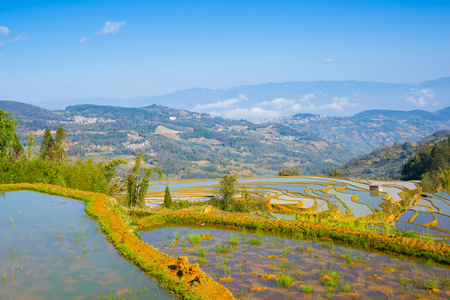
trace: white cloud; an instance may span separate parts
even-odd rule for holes
[[[12,42],[23,41],[27,40],[27,39],[24,34],[21,34],[17,36],[12,40]]]
[[[331,63],[336,62],[336,59],[332,58],[328,58],[323,61],[323,62],[327,63]]]
[[[197,104],[194,108],[194,110],[203,111],[206,109],[222,109],[229,108],[233,106],[242,100],[248,100],[248,99],[245,94],[240,94],[239,93],[238,98],[233,98],[225,100],[221,100],[217,102],[208,104]]]
[[[214,103],[206,104],[197,104],[194,109],[195,110],[215,109],[225,108],[229,108],[238,103],[241,99],[235,98],[231,98],[233,99],[222,100]]]
[[[82,37],[81,39],[80,37],[79,43],[83,43],[91,39],[84,37]]]
[[[310,110],[319,110],[330,109],[336,111],[343,111],[345,107],[354,107],[358,105],[355,103],[351,103],[347,97],[336,97],[334,98],[333,98],[331,103],[319,106],[316,106],[312,104],[307,108]]]
[[[302,102],[306,102],[310,99],[312,99],[316,97],[316,95],[312,93],[308,94],[307,94],[300,98],[301,103]]]
[[[8,28],[9,27],[1,26],[0,27],[0,34],[7,35],[9,35],[10,31]]]
[[[264,101],[257,104],[263,106],[268,106],[272,107],[284,115],[291,115],[295,113],[305,109],[305,104],[309,104],[309,100],[315,98],[317,95],[310,93],[312,94],[307,94],[303,96],[296,100],[290,99],[281,98],[277,98],[271,101]]]
[[[428,104],[428,100],[432,100],[434,98],[434,94],[432,90],[428,89],[423,89],[416,91],[417,90],[412,90],[412,95],[407,97],[406,100],[412,104],[413,104],[420,107]]]
[[[272,110],[266,110],[260,107],[254,107],[250,108],[240,108],[229,110],[217,111],[213,111],[209,114],[215,115],[219,115],[226,118],[235,119],[242,119],[255,120],[267,118],[276,118],[281,116],[280,112]]]
[[[296,103],[294,102],[296,101],[283,98],[277,98],[271,101],[265,101],[258,103],[259,105],[276,107],[277,109],[278,110],[279,110],[286,107],[291,107]]]
[[[5,42],[1,42],[3,43],[0,43],[0,48],[4,46],[5,44]]]
[[[123,21],[119,22],[112,22],[108,21],[104,24],[106,25],[100,30],[99,35],[116,34],[119,32],[120,28],[126,24],[127,23]]]

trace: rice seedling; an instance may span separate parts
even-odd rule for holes
[[[199,257],[205,257],[206,253],[206,252],[205,248],[200,246],[200,247],[197,248],[197,250]]]
[[[274,241],[277,246],[280,247],[281,243],[281,238],[280,237],[276,237]]]
[[[304,285],[302,288],[302,292],[306,294],[311,294],[314,290],[312,286],[313,285]]]
[[[242,238],[244,245],[246,243],[247,239],[247,234],[245,228],[244,228],[242,232]]]
[[[182,239],[182,247],[185,248],[186,248],[186,239],[184,236]]]
[[[174,233],[174,237],[177,241],[179,238],[179,234],[178,230],[175,230]]]
[[[291,276],[283,274],[284,275],[280,275],[275,278],[277,285],[284,286],[282,287],[288,288],[292,286],[293,284],[293,280]]]
[[[250,240],[251,245],[254,246],[258,246],[260,245],[262,241],[260,239],[254,238]]]
[[[339,287],[340,291],[348,293],[350,291],[350,287],[349,284],[341,284]]]
[[[199,245],[202,239],[200,234],[195,234],[197,235],[188,235],[187,237],[190,243],[194,246]]]
[[[340,274],[334,271],[330,271],[325,273],[322,271],[320,275],[321,276],[320,281],[322,283],[327,287],[337,287],[340,278]]]
[[[280,263],[280,269],[282,272],[283,274],[286,269],[292,269],[292,262],[288,261],[290,262],[284,262]]]
[[[290,247],[284,247],[283,250],[283,256],[286,257],[287,253],[291,251]]]
[[[238,245],[239,241],[239,236],[236,234],[232,234],[231,236],[230,234],[229,240],[231,243],[231,244],[235,246]]]
[[[433,279],[426,281],[422,281],[420,285],[425,289],[432,290],[437,288],[438,286],[438,282],[435,277]]]

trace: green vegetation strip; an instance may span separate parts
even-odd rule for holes
[[[226,226],[258,230],[297,237],[307,236],[321,238],[329,238],[362,248],[371,248],[391,253],[406,255],[418,258],[431,259],[438,262],[450,264],[450,245],[421,240],[419,239],[382,233],[371,232],[358,230],[354,228],[347,228],[331,226],[318,223],[314,223],[284,220],[273,220],[244,216],[236,214],[229,214],[203,213],[184,211],[161,212],[161,213],[146,217],[146,221],[149,226],[167,223],[180,224],[193,224]]]
[[[83,191],[46,184],[34,184],[23,183],[19,184],[12,184],[0,185],[0,192],[7,192],[23,190],[27,190],[65,197],[67,197],[82,201],[86,203],[85,210],[88,215],[99,222],[108,239],[118,250],[121,255],[128,259],[160,282],[162,286],[171,291],[181,299],[216,299],[219,295],[224,299],[234,299],[231,293],[223,286],[215,282],[212,278],[208,277],[208,282],[202,286],[191,284],[188,281],[181,279],[174,273],[169,271],[168,265],[176,265],[176,259],[158,251],[149,245],[141,241],[138,234],[133,229],[128,226],[128,216],[124,214],[121,206],[115,203],[115,200],[103,194]]]

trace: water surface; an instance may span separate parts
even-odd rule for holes
[[[116,250],[106,239],[98,223],[87,217],[84,210],[85,204],[77,200],[26,191],[4,193],[0,199],[0,271],[4,277],[0,293],[6,299],[91,299],[110,296],[127,299],[172,299],[172,296],[155,281],[118,254]]]

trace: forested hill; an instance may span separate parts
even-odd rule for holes
[[[401,143],[396,143],[393,145],[382,147],[374,150],[369,154],[361,155],[356,158],[351,160],[343,165],[339,168],[342,172],[343,176],[350,177],[358,177],[365,176],[369,178],[382,179],[400,179],[403,165],[419,150],[426,149],[439,141],[446,139],[450,136],[450,130],[441,130],[424,138],[419,142],[413,144],[409,142]]]
[[[160,168],[166,173],[174,174],[183,178],[192,178],[221,177],[224,173],[240,170],[241,176],[272,175],[282,168],[293,168],[298,167],[306,173],[314,173],[326,167],[333,167],[351,158],[349,151],[338,145],[332,144],[310,132],[297,130],[282,124],[257,124],[244,120],[230,120],[199,113],[153,105],[142,108],[127,108],[110,106],[80,105],[68,107],[62,111],[51,111],[26,104],[9,101],[0,101],[0,108],[10,112],[20,121],[20,139],[26,147],[27,141],[26,136],[32,133],[37,137],[39,146],[45,127],[55,130],[59,126],[64,126],[68,136],[69,155],[92,157],[97,159],[117,157],[128,159],[140,152],[146,154],[149,163]]]
[[[323,139],[350,149],[353,155],[368,153],[374,149],[396,143],[403,143],[407,141],[413,142],[417,142],[426,136],[440,130],[446,130],[450,129],[450,106],[435,112],[430,112],[422,110],[403,111],[391,110],[370,110],[359,113],[351,117],[322,117],[318,115],[306,114],[297,114],[292,117],[270,120],[266,120],[266,123],[281,123],[302,131],[309,131],[313,132]]]

